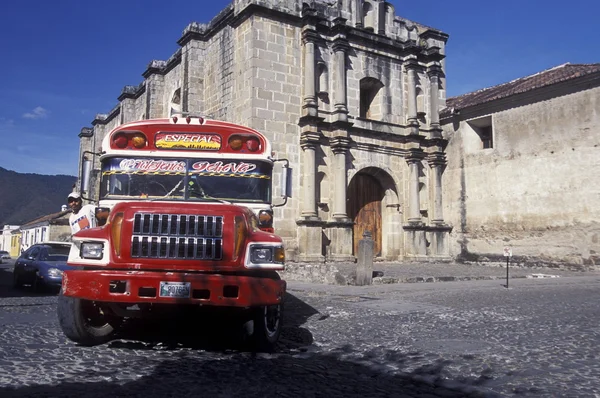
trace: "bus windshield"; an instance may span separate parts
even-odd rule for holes
[[[220,200],[231,202],[244,202],[271,203],[271,186],[272,164],[266,161],[247,160],[205,159],[107,158],[102,163],[100,194],[100,199],[125,199],[134,198],[138,199],[195,201]]]

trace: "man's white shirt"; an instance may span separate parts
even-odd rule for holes
[[[96,226],[95,207],[94,205],[89,204],[82,207],[77,214],[73,213],[69,216],[69,221],[72,233],[73,234],[83,229],[91,228]]]

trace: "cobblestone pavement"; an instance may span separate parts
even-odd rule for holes
[[[210,325],[170,323],[156,330],[146,323],[131,323],[119,340],[97,347],[80,347],[68,341],[59,330],[56,318],[56,296],[13,291],[8,287],[10,273],[0,269],[0,397],[134,396],[287,397],[447,397],[479,396],[600,397],[600,364],[598,360],[600,277],[592,275],[551,279],[515,279],[508,290],[495,280],[461,281],[452,283],[390,284],[361,287],[291,282],[286,300],[286,324],[278,351],[273,354],[255,354],[243,351],[227,337],[227,330],[218,330],[217,335],[206,332]],[[217,316],[206,321],[212,325],[220,321]]]

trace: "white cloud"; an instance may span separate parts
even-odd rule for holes
[[[39,106],[35,108],[30,112],[23,114],[23,117],[27,119],[37,119],[46,118],[50,112],[44,108],[40,106]]]

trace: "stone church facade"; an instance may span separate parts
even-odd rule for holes
[[[442,32],[399,17],[391,4],[381,0],[302,1],[298,0],[235,0],[208,24],[189,24],[178,41],[179,49],[166,61],[152,61],[143,73],[144,80],[137,86],[125,86],[118,98],[119,102],[109,113],[97,115],[91,126],[80,130],[81,152],[98,153],[103,136],[120,124],[141,119],[168,117],[173,114],[185,112],[244,125],[261,131],[272,141],[275,158],[287,158],[293,171],[291,196],[284,207],[275,207],[275,230],[286,242],[288,260],[303,262],[346,261],[354,260],[358,241],[367,230],[372,236],[377,257],[386,260],[450,259],[450,227],[445,221],[442,177],[447,163],[445,152],[446,142],[440,124],[440,111],[445,105],[444,53],[448,36]],[[97,178],[100,165],[96,162],[94,172]],[[98,198],[93,188],[89,196]]]

